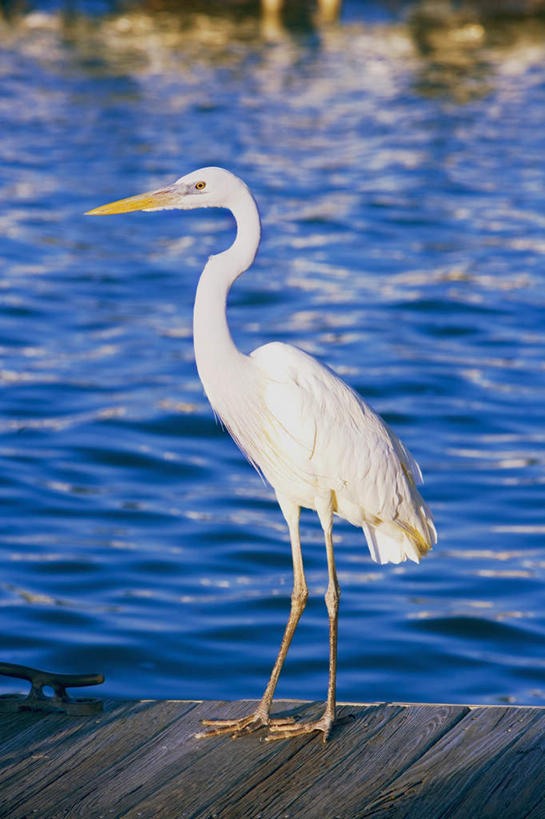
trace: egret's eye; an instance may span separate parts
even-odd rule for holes
[[[206,182],[202,181],[200,181],[195,184],[195,188],[198,190],[203,190],[206,186]]]

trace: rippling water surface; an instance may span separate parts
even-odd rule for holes
[[[2,577],[0,584],[1,659],[63,671],[101,670],[107,675],[104,692],[118,697],[260,697],[278,647],[289,607],[291,564],[288,536],[274,497],[215,422],[196,375],[191,338],[192,303],[198,275],[208,255],[230,244],[234,227],[226,212],[135,214],[107,219],[85,218],[82,212],[104,202],[156,187],[202,165],[221,164],[244,177],[263,211],[264,238],[256,264],[234,287],[229,309],[233,333],[243,351],[275,338],[294,343],[328,363],[374,404],[411,448],[426,475],[425,494],[434,511],[440,543],[420,565],[378,566],[371,561],[361,531],[339,521],[336,529],[338,569],[342,588],[338,686],[339,699],[545,703],[545,563],[544,444],[545,356],[545,29],[538,23],[438,25],[430,30],[402,19],[363,19],[360,5],[347,3],[341,25],[322,31],[262,31],[257,20],[146,13],[65,17],[55,11],[37,12],[0,24],[0,259]],[[327,623],[323,599],[327,578],[321,531],[315,515],[304,513],[301,526],[311,597],[279,684],[279,696],[323,699],[326,685]]]

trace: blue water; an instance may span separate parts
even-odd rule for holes
[[[273,496],[214,420],[195,372],[191,333],[192,304],[197,278],[208,255],[230,244],[234,226],[226,212],[136,214],[100,220],[82,216],[91,207],[164,184],[201,165],[220,164],[243,176],[259,201],[264,223],[263,244],[253,269],[238,281],[229,304],[233,334],[244,351],[276,338],[296,344],[325,361],[373,403],[413,451],[425,474],[424,493],[434,512],[440,542],[420,565],[378,566],[371,561],[361,531],[339,521],[336,536],[341,599],[338,699],[545,703],[545,321],[545,28],[537,22],[443,24],[424,32],[406,16],[383,16],[355,2],[346,2],[340,25],[327,30],[261,31],[257,17],[149,14],[145,10],[64,17],[53,8],[14,19],[0,26],[0,324],[2,563],[0,590],[0,659],[62,671],[103,671],[105,694],[124,697],[235,698],[260,696],[276,654],[289,608],[291,565],[288,535]],[[313,513],[301,517],[310,598],[278,687],[278,696],[324,699],[327,676],[326,566],[321,531]]]

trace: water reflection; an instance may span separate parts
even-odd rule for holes
[[[281,27],[268,48],[262,49],[267,40],[257,15],[241,16],[223,7],[210,14],[196,6],[148,8],[143,3],[105,17],[35,11],[11,15],[0,31],[4,44],[62,70],[68,46],[82,69],[96,76],[109,76],[114,73],[159,78],[182,73],[194,91],[173,102],[184,109],[193,103],[203,111],[215,109],[219,102],[208,95],[203,73],[211,63],[236,71],[250,59],[258,93],[283,93],[287,79],[284,71],[309,72],[308,48],[301,50],[297,27]],[[410,70],[416,90],[425,96],[449,98],[463,104],[490,94],[500,79],[517,75],[543,60],[545,23],[538,19],[509,20],[481,15],[478,4],[460,10],[448,4],[417,3],[410,5],[407,22],[366,25],[352,19],[336,27],[326,27],[319,32],[320,60],[347,57],[360,89],[378,85],[386,96],[396,93],[392,84],[398,82],[397,71]],[[315,84],[314,94],[322,99],[325,89]],[[347,118],[353,108],[345,102]],[[383,117],[392,117],[392,112],[382,111]],[[415,162],[410,153],[406,161]],[[360,63],[359,76],[354,72]],[[329,81],[322,76],[321,85]]]

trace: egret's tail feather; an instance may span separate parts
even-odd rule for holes
[[[416,531],[407,532],[399,529],[394,534],[389,531],[385,531],[384,527],[374,526],[365,522],[362,526],[368,544],[372,559],[377,563],[384,564],[389,562],[397,564],[409,559],[418,563],[431,547],[433,542],[426,542],[422,536]]]

